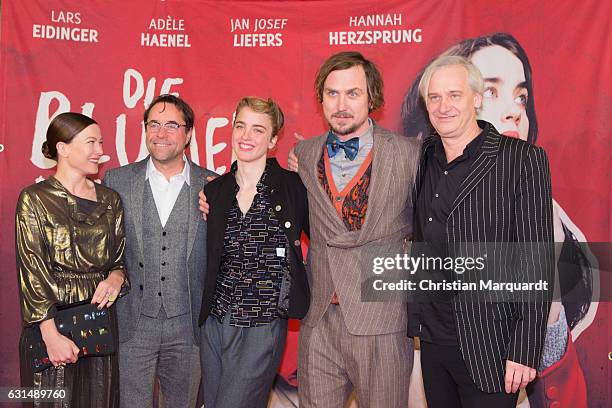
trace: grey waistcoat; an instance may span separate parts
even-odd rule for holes
[[[187,250],[189,214],[189,186],[185,183],[182,188],[165,226],[161,225],[150,185],[148,180],[145,184],[143,204],[143,240],[144,262],[144,289],[141,313],[146,316],[157,317],[162,306],[168,318],[190,313],[187,262]]]

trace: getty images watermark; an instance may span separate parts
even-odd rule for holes
[[[388,243],[372,245],[367,252],[361,255],[362,290],[361,297],[363,301],[410,301],[413,294],[426,292],[435,302],[439,293],[444,301],[456,297],[470,301],[496,301],[529,302],[539,299],[548,299],[554,288],[554,245],[550,243],[510,243],[506,242],[482,243],[475,242],[447,243],[414,243],[408,248],[399,248],[395,245]]]
[[[549,290],[548,281],[541,279],[535,282],[522,282],[510,281],[502,282],[491,279],[482,279],[466,282],[459,279],[444,279],[439,277],[447,275],[451,272],[458,275],[473,271],[484,271],[486,266],[486,255],[478,257],[445,257],[420,255],[416,257],[405,254],[397,254],[393,257],[375,257],[372,262],[372,272],[377,275],[381,275],[386,271],[402,271],[411,275],[415,275],[419,271],[436,273],[436,278],[427,279],[424,275],[420,279],[401,279],[397,281],[386,281],[382,279],[373,279],[372,288],[376,291],[481,291],[485,290],[494,291],[504,290],[509,292],[520,291],[531,291],[535,290],[545,291]]]

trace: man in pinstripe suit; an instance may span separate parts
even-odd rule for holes
[[[382,79],[375,65],[356,52],[343,52],[332,56],[320,67],[315,83],[317,95],[330,129],[326,134],[301,142],[295,149],[299,164],[299,174],[308,192],[310,222],[309,277],[312,298],[309,312],[302,322],[300,333],[298,365],[300,407],[343,407],[354,389],[360,407],[403,408],[408,407],[408,390],[413,354],[412,341],[406,336],[407,312],[406,303],[394,302],[367,303],[361,300],[361,279],[360,256],[383,243],[400,244],[412,231],[412,193],[418,161],[419,141],[403,138],[377,126],[368,115],[383,104]]]
[[[419,89],[436,133],[424,141],[416,187],[415,240],[427,242],[431,246],[443,243],[476,243],[497,246],[501,253],[510,249],[510,245],[500,243],[541,243],[530,247],[531,254],[521,253],[515,258],[506,257],[503,269],[493,271],[510,280],[531,282],[552,277],[553,252],[552,200],[548,162],[543,150],[520,140],[501,136],[490,123],[475,120],[483,99],[483,78],[475,66],[463,57],[443,56],[430,63],[422,76]],[[421,338],[421,355],[424,386],[429,407],[515,407],[519,391],[534,379],[542,350],[550,299],[546,291],[540,296],[533,296],[521,302],[486,302],[469,294],[421,302],[411,309],[410,334]]]

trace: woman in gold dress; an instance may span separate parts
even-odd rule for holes
[[[70,400],[52,403],[34,402],[35,406],[86,407],[118,407],[118,360],[116,355],[98,357],[78,358],[79,349],[72,340],[58,332],[54,319],[58,306],[70,304],[89,299],[100,308],[110,308],[119,295],[127,291],[127,276],[123,261],[125,245],[122,205],[118,194],[104,186],[93,182],[87,176],[96,174],[102,153],[102,139],[99,127],[93,119],[77,113],[62,113],[50,123],[42,150],[45,157],[57,160],[56,172],[51,178],[24,188],[18,200],[16,214],[16,247],[21,306],[24,328],[20,339],[21,385],[41,388],[62,387],[69,389]],[[28,332],[39,326],[52,367],[36,373],[32,370],[28,344]],[[114,307],[109,313],[114,324]]]

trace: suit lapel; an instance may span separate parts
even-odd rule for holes
[[[210,201],[214,207],[211,211],[215,211],[209,217],[207,228],[207,236],[208,242],[212,242],[212,249],[222,248],[224,244],[224,237],[227,224],[227,216],[228,212],[233,205],[236,195],[235,188],[235,178],[230,172],[220,179],[219,184],[210,197]]]
[[[482,145],[481,150],[461,184],[449,215],[449,217],[459,205],[468,195],[482,180],[495,165],[501,139],[501,137],[490,124]]]
[[[391,180],[394,154],[393,149],[394,147],[390,135],[385,133],[379,132],[375,125],[373,135],[373,144],[372,151],[373,157],[372,161],[371,182],[368,194],[368,205],[365,218],[364,223],[360,231],[360,242],[371,235],[377,224],[384,210]]]
[[[423,180],[424,175],[427,164],[427,153],[428,149],[436,143],[441,138],[437,135],[433,135],[424,139],[422,143],[419,165],[416,176],[415,185],[416,194],[413,195],[415,200],[422,186]]]
[[[187,258],[188,260],[193,249],[198,228],[202,219],[202,217],[198,207],[198,196],[201,186],[205,185],[205,180],[202,180],[204,176],[197,167],[189,159],[186,165],[190,166],[189,204],[188,213],[188,224],[187,247]]]
[[[304,162],[309,170],[305,173],[308,178],[308,182],[304,181],[304,183],[307,187],[310,186],[309,191],[317,202],[321,203],[326,210],[322,212],[327,219],[327,225],[332,225],[337,233],[345,232],[346,228],[331,201],[327,193],[324,189],[318,178],[318,165],[327,139],[325,134],[316,141],[315,149],[305,149],[304,154]]]
[[[147,158],[138,163],[140,164],[134,167],[133,171],[135,173],[131,184],[130,199],[129,205],[131,206],[131,212],[133,215],[134,224],[140,257],[142,258],[144,253],[143,248],[143,238],[142,240],[143,227],[142,223],[143,201],[145,182],[147,163],[149,159]]]

